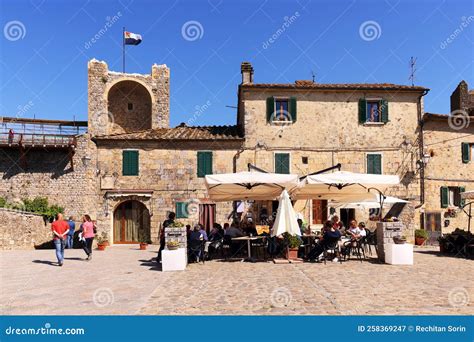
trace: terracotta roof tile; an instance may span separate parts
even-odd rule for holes
[[[232,126],[185,126],[181,125],[174,128],[163,128],[151,129],[130,133],[125,133],[97,136],[96,139],[103,140],[238,140],[243,139],[240,129],[236,125]]]
[[[276,84],[278,83],[267,83],[245,84],[240,86],[244,88],[265,88],[288,89],[307,89],[330,90],[397,90],[420,91],[429,90],[427,87],[400,85],[388,83],[375,83],[371,84],[367,83],[328,84],[318,83],[314,83],[311,81],[299,80],[294,83]]]

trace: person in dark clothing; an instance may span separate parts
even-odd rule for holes
[[[170,212],[168,216],[168,219],[163,222],[162,228],[160,232],[160,247],[157,258],[157,262],[161,262],[162,255],[162,251],[165,247],[165,228],[173,224],[175,219],[176,215],[174,212]]]
[[[326,221],[324,228],[324,235],[310,252],[309,252],[307,260],[312,261],[316,260],[323,252],[326,247],[336,242],[340,239],[341,235],[340,231],[333,225],[331,221]]]

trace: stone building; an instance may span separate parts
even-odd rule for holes
[[[276,201],[260,201],[241,203],[222,202],[214,203],[207,196],[204,180],[205,174],[247,171],[249,163],[270,172],[295,173],[302,176],[340,163],[345,171],[371,173],[397,174],[402,182],[386,194],[408,200],[408,204],[395,207],[390,213],[402,218],[410,232],[426,223],[420,219],[436,208],[430,194],[431,180],[424,180],[424,173],[431,178],[437,178],[436,153],[425,166],[423,158],[430,146],[423,146],[423,138],[434,145],[440,134],[464,134],[449,131],[432,116],[423,115],[423,97],[429,90],[423,87],[388,84],[323,84],[305,80],[287,84],[255,83],[253,66],[245,61],[241,66],[242,81],[238,88],[237,123],[227,126],[191,127],[181,123],[178,127],[169,127],[170,70],[164,65],[153,65],[150,75],[126,74],[109,71],[106,62],[91,60],[88,64],[88,132],[76,137],[78,144],[72,157],[75,168],[56,177],[50,172],[31,173],[20,168],[13,175],[5,165],[16,152],[6,146],[0,147],[3,152],[0,185],[0,196],[13,197],[46,195],[75,215],[86,213],[97,219],[100,230],[107,232],[111,243],[129,243],[145,240],[157,241],[161,224],[170,210],[176,212],[178,219],[191,224],[201,222],[208,228],[215,222],[229,222],[235,210],[257,222],[261,212],[273,213],[277,207]],[[330,214],[330,203],[316,199],[295,202],[295,208],[307,222],[317,229]],[[370,213],[349,209],[336,210],[345,223],[352,218],[367,221]],[[472,179],[472,162],[452,178]],[[472,126],[466,130],[463,142],[472,142]],[[44,158],[36,157],[36,169],[41,170]],[[461,86],[461,102],[454,96],[454,102],[464,105],[465,97]],[[439,161],[451,158],[440,154]],[[451,172],[442,168],[443,173]]]

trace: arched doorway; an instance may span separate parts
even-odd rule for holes
[[[125,133],[149,129],[152,127],[152,99],[148,89],[138,82],[128,80],[124,80],[113,85],[110,89],[107,96],[109,119],[109,131],[112,133]]]
[[[148,210],[143,203],[135,200],[131,200],[120,203],[114,211],[114,243],[135,243],[143,241],[148,241],[150,238],[150,215]]]

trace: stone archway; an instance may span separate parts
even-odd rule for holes
[[[132,80],[124,80],[118,82],[111,87],[107,94],[108,117],[109,131],[112,134],[134,132],[152,128],[152,98],[148,89],[140,83]]]
[[[148,209],[142,202],[135,200],[128,200],[120,203],[114,210],[113,225],[113,235],[114,243],[135,243],[143,241],[150,242],[150,214]]]

